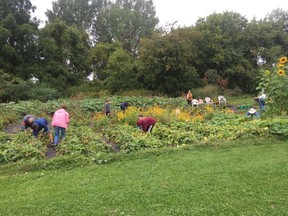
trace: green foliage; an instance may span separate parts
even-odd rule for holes
[[[97,14],[97,18],[94,27],[93,32],[97,34],[94,36],[96,41],[101,42],[111,43],[116,40],[121,42],[124,50],[128,52],[134,57],[138,56],[138,52],[139,42],[140,38],[149,37],[154,29],[158,22],[158,18],[156,17],[156,13],[155,8],[152,1],[135,0],[131,0],[125,1],[119,0],[116,2],[111,2]]]
[[[104,136],[110,141],[116,144],[116,146],[120,148],[121,151],[128,153],[130,152],[148,148],[157,148],[162,147],[166,144],[152,136],[148,133],[141,133],[138,128],[128,125],[118,125],[120,126],[116,126],[108,128],[104,131]]]
[[[105,70],[107,75],[108,74],[109,74],[106,80],[105,79],[105,83],[108,89],[112,92],[117,92],[122,89],[129,90],[140,88],[137,79],[137,69],[136,62],[127,52],[122,49],[117,49],[110,57],[107,64],[107,68]]]
[[[194,66],[189,63],[197,59],[196,58],[197,54],[195,53],[196,47],[196,41],[199,37],[198,33],[192,29],[177,29],[166,35],[155,35],[150,39],[143,39],[141,42],[141,47],[139,51],[140,58],[143,62],[143,66],[140,75],[140,80],[143,81],[145,87],[149,89],[158,91],[171,96],[179,96],[183,92],[185,92],[193,86],[195,88],[201,86],[201,83],[197,71]]]
[[[204,87],[195,89],[196,90],[192,90],[193,96],[195,98],[197,98],[198,97],[203,99],[208,96],[209,97],[212,99],[217,98],[218,98],[219,94],[219,87],[216,85],[205,85]]]
[[[270,111],[277,114],[287,115],[288,97],[287,89],[288,83],[288,75],[287,77],[288,69],[288,62],[287,57],[281,57],[278,62],[272,69],[271,71],[269,70],[262,70],[260,71],[260,75],[259,84],[257,88],[259,90],[264,90],[268,97]]]
[[[0,84],[0,101],[3,102],[8,102],[12,101],[17,102],[21,100],[39,100],[44,102],[48,100],[56,99],[60,96],[57,91],[53,88],[44,83],[37,82],[35,83],[29,80],[30,81],[25,81],[16,76],[14,76],[8,73],[6,73],[1,70],[0,71],[0,77],[2,81]]]
[[[0,68],[22,79],[26,80],[32,78],[31,72],[29,68],[35,63],[35,57],[37,54],[37,46],[35,42],[37,37],[37,22],[30,20],[30,14],[34,7],[32,7],[31,2],[28,0],[24,3],[20,1],[9,1],[11,2],[3,1],[0,2],[0,32],[1,37],[0,44]]]
[[[59,155],[71,155],[75,156],[79,155],[90,156],[90,157],[99,154],[107,153],[112,151],[112,147],[104,142],[100,136],[94,133],[93,133],[92,129],[87,126],[80,126],[76,127],[71,127],[67,132],[67,136],[63,142],[61,142],[60,146],[57,151]]]
[[[235,12],[214,13],[204,18],[200,18],[194,26],[184,28],[172,26],[168,32],[155,28],[158,22],[153,1],[143,0],[119,0],[115,1],[83,0],[64,0],[52,2],[53,8],[47,11],[48,22],[42,29],[38,28],[39,20],[30,17],[35,8],[29,0],[0,1],[0,68],[8,74],[18,79],[19,83],[0,90],[0,97],[2,101],[37,100],[45,101],[57,97],[55,91],[61,92],[61,97],[73,96],[81,93],[83,87],[83,93],[95,97],[100,96],[94,91],[106,90],[113,93],[142,89],[170,96],[178,96],[190,89],[195,89],[209,83],[217,84],[217,77],[227,80],[228,87],[246,93],[254,93],[257,80],[255,75],[258,70],[259,66],[265,68],[273,63],[275,57],[286,51],[288,46],[287,25],[287,12],[280,9],[274,10],[262,20],[249,22],[246,18]],[[32,89],[29,80],[39,80],[39,86]],[[95,80],[89,82],[91,78]]]
[[[26,159],[32,160],[30,159],[35,160],[44,159],[45,157],[45,153],[47,148],[45,144],[44,145],[42,141],[43,141],[44,137],[40,136],[39,138],[35,139],[32,138],[31,134],[27,132],[28,133],[21,133],[14,136],[11,140],[7,140],[6,142],[0,144],[1,145],[0,154],[0,162],[2,163],[11,162],[11,161],[15,162],[19,160],[28,160]]]
[[[86,80],[88,75],[90,75],[91,71],[89,59],[89,54],[88,35],[72,26],[69,26],[60,20],[55,20],[55,22],[51,23],[40,30],[39,44],[39,48],[41,51],[39,62],[42,67],[39,71],[35,71],[35,77],[42,81],[48,83],[55,88],[63,91],[68,87],[72,85],[82,85]]]

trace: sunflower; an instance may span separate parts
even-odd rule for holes
[[[283,76],[285,73],[285,71],[283,70],[279,70],[278,73],[279,76]]]
[[[284,68],[285,65],[284,64],[278,63],[277,66],[278,69],[280,69]]]
[[[282,57],[279,59],[279,63],[282,64],[286,63],[287,61],[287,57]]]

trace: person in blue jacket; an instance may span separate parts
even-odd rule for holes
[[[34,139],[35,138],[37,138],[40,131],[43,129],[43,134],[48,134],[49,138],[51,143],[53,143],[53,138],[48,126],[48,121],[44,118],[39,118],[35,120],[31,126],[31,127],[33,130]]]
[[[128,107],[129,103],[128,105],[128,102],[122,102],[120,105],[120,109],[124,112]]]

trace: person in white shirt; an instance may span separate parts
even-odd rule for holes
[[[261,112],[265,111],[265,101],[267,97],[265,93],[264,94],[264,90],[262,90],[262,91],[258,97],[258,101],[260,110]]]
[[[226,100],[224,96],[222,95],[218,96],[219,107],[220,106],[226,106]]]

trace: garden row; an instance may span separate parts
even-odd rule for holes
[[[221,109],[213,107],[191,108],[184,105],[180,108],[176,108],[179,103],[178,99],[149,98],[146,100],[138,98],[130,98],[130,103],[135,103],[141,100],[145,106],[130,106],[124,114],[115,106],[113,114],[110,118],[105,116],[101,111],[103,104],[101,100],[68,101],[68,104],[70,109],[71,121],[66,138],[57,149],[57,156],[63,156],[67,155],[74,156],[84,156],[96,161],[102,161],[101,157],[108,160],[118,151],[127,153],[144,149],[168,147],[175,147],[214,142],[232,140],[253,136],[273,136],[288,137],[288,122],[287,118],[273,117],[264,117],[256,120],[234,113],[228,109]],[[31,159],[36,160],[44,160],[47,149],[47,137],[40,137],[37,139],[33,139],[30,132],[27,131],[23,133],[11,134],[2,133],[0,136],[0,163]],[[1,118],[5,121],[14,123],[19,120],[21,112],[28,111],[39,116],[47,115],[49,119],[49,112],[56,109],[64,101],[52,101],[45,104],[38,102],[27,102],[20,104],[8,104],[1,106]],[[135,122],[139,113],[156,117],[158,121],[154,129],[152,134],[143,133],[136,128]],[[120,103],[121,99],[112,99],[116,103]]]

